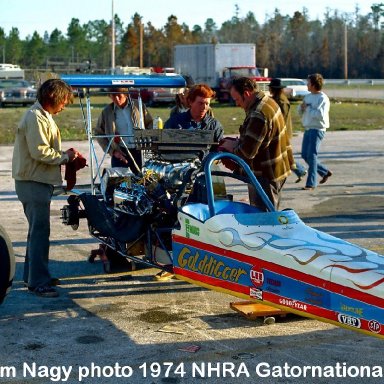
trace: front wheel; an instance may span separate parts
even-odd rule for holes
[[[13,250],[10,238],[7,235],[4,228],[0,225],[0,304],[2,303],[5,297],[8,293],[10,291],[15,271],[15,262]]]

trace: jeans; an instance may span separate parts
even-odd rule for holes
[[[327,175],[329,171],[327,167],[321,163],[318,159],[318,151],[319,151],[321,142],[325,136],[325,132],[317,129],[309,129],[304,132],[302,144],[302,149],[301,153],[302,157],[308,165],[308,174],[306,183],[306,187],[317,187],[317,174],[323,177]]]
[[[23,281],[31,288],[41,287],[50,284],[51,276],[48,268],[49,256],[50,217],[50,207],[53,190],[53,185],[31,181],[25,181],[15,180],[15,187],[18,198],[23,205],[24,212],[29,224],[27,240],[26,255],[24,265]]]
[[[297,175],[296,176],[300,178],[301,177],[305,176],[307,173],[307,171],[305,167],[300,163],[296,161],[295,162],[295,168],[291,168],[292,172],[293,172]]]

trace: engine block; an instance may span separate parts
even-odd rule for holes
[[[153,209],[153,201],[148,195],[145,186],[140,184],[134,184],[130,185],[124,182],[115,188],[113,196],[114,208],[118,210],[131,215],[137,215],[142,216],[147,214],[151,214]]]

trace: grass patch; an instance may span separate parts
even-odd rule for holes
[[[384,129],[383,110],[383,103],[378,101],[365,102],[359,101],[332,101],[330,116],[331,126],[330,130],[363,130]],[[77,98],[74,104],[66,108],[66,110],[54,117],[61,131],[63,140],[85,140],[86,137],[82,112]],[[14,142],[14,137],[17,125],[27,108],[13,107],[0,108],[0,144],[10,144]],[[233,106],[214,103],[212,105],[215,117],[222,123],[226,135],[238,133],[240,124],[243,122],[245,115],[244,111],[240,108]],[[92,105],[91,112],[92,126],[95,126],[102,109],[110,100],[105,96],[95,96],[91,98]],[[153,117],[160,116],[165,122],[169,116],[170,106],[148,108]],[[297,103],[292,103],[292,115],[294,130],[302,130],[300,118],[297,112]]]

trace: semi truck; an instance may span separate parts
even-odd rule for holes
[[[260,69],[256,67],[256,48],[255,44],[243,43],[245,44],[203,44],[175,45],[174,50],[174,65],[176,73],[191,76],[195,83],[206,83],[216,91],[217,101],[224,102],[230,101],[230,95],[227,87],[230,80],[236,76],[245,76],[250,77],[257,81],[261,89],[266,89],[270,80],[267,69]]]

